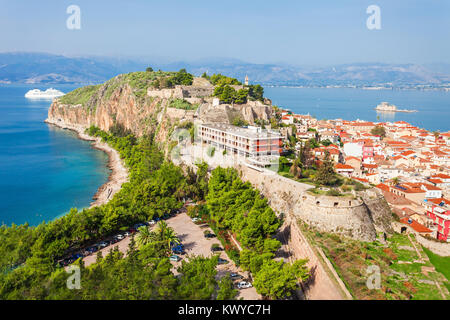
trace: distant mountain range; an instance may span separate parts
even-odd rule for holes
[[[432,64],[425,66],[414,64],[359,63],[322,67],[306,67],[278,64],[257,64],[244,62],[236,59],[205,59],[193,62],[175,62],[171,63],[151,61],[153,59],[135,58],[83,57],[73,57],[43,53],[0,53],[0,83],[55,84],[92,84],[104,82],[117,74],[143,70],[149,65],[155,69],[170,70],[177,70],[184,68],[196,75],[201,75],[204,71],[209,74],[220,73],[243,80],[247,74],[251,83],[259,83],[265,85],[307,86],[358,86],[413,87],[450,87],[450,69],[448,64]]]

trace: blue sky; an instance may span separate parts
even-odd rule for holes
[[[179,1],[145,0],[116,1],[110,0],[8,1],[0,0],[0,51],[35,51],[75,55],[96,55],[158,57],[170,60],[200,60],[207,57],[229,57],[256,63],[287,63],[299,65],[318,65],[363,62],[412,63],[450,62],[450,0],[398,0],[394,1],[362,0],[271,1],[253,0],[208,1],[204,0]],[[81,30],[67,30],[66,25],[67,15],[66,8],[72,4],[78,5],[81,10]],[[370,5],[378,5],[381,10],[381,30],[368,30],[366,26],[367,15],[366,8]]]

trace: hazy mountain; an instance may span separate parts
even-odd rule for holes
[[[445,64],[432,64],[425,66],[410,64],[359,63],[322,67],[306,67],[277,64],[260,64],[248,63],[237,59],[221,58],[212,58],[195,61],[181,61],[169,63],[156,59],[143,58],[79,57],[72,57],[42,53],[0,53],[0,82],[23,83],[73,83],[77,84],[100,83],[120,73],[144,70],[148,65],[156,69],[171,70],[175,71],[184,68],[197,75],[207,72],[208,74],[221,73],[243,80],[247,74],[251,83],[259,83],[267,85],[294,85],[313,86],[336,85],[391,85],[396,87],[421,85],[440,86],[450,83],[450,71]]]
[[[81,84],[102,82],[120,73],[141,70],[144,65],[130,60],[114,59],[109,58],[77,57],[71,57],[42,53],[0,53],[0,81],[4,82],[21,83],[79,83]]]

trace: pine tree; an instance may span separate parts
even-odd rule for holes
[[[324,160],[320,166],[318,170],[317,174],[315,178],[316,183],[324,185],[332,185],[336,183],[336,174],[334,168],[333,162],[331,161],[330,156],[328,151],[326,151]]]

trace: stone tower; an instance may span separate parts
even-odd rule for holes
[[[244,81],[245,85],[248,85],[248,79],[249,81],[248,76],[247,74],[245,77],[245,83]]]

